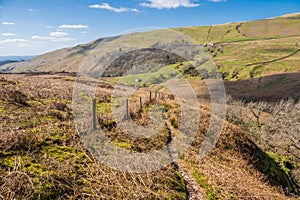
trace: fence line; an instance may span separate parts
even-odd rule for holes
[[[92,124],[93,130],[96,130],[97,128],[97,123],[96,108],[96,99],[92,99],[92,116],[93,114],[92,118],[93,116]]]
[[[151,103],[154,99],[156,100],[157,98],[162,100],[166,98],[173,99],[174,99],[174,97],[173,95],[165,94],[164,93],[155,91],[155,95],[153,100],[153,92],[151,91],[149,91],[149,103]],[[96,111],[97,107],[96,102],[96,98],[94,99],[92,99],[92,116],[93,114],[92,120],[92,124],[93,130],[97,130],[97,118]],[[130,119],[129,106],[129,99],[126,99],[126,108],[125,119],[128,120]],[[142,112],[143,110],[143,100],[141,96],[139,98],[139,112]]]

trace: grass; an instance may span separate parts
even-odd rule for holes
[[[300,57],[299,56],[300,54],[296,54],[289,58],[274,62],[262,65],[250,66],[246,66],[247,64],[252,63],[257,63],[277,59],[285,56],[290,54],[298,49],[295,39],[297,38],[292,37],[290,38],[282,38],[270,41],[263,41],[247,42],[224,44],[220,44],[220,48],[222,49],[223,53],[218,54],[214,59],[215,63],[219,66],[220,73],[227,74],[225,77],[226,80],[242,80],[280,73],[287,72],[294,72],[298,71],[297,63]],[[235,76],[234,73],[236,68],[237,73]]]
[[[159,30],[148,32],[141,32],[113,38],[109,44],[101,43],[104,50],[106,48],[119,50],[119,44],[130,45],[140,44],[142,46],[152,45],[157,43],[157,37],[160,42],[171,43],[172,38],[181,34],[187,35],[200,44],[216,43],[214,50],[206,49],[211,56],[226,80],[242,80],[287,72],[298,72],[299,54],[293,56],[287,59],[262,65],[257,65],[255,69],[252,67],[246,67],[247,64],[272,60],[288,55],[298,48],[299,34],[298,28],[300,23],[299,14],[292,17],[281,17],[272,19],[260,20],[211,26],[197,26],[176,28],[168,30]],[[85,45],[80,45],[73,48],[60,50],[37,57],[31,63],[21,64],[17,64],[22,67],[17,68],[15,72],[28,71],[57,71],[76,72],[81,65],[87,52],[91,58],[96,60],[105,55],[97,49],[98,42],[96,41]],[[160,82],[177,74],[169,74],[168,70],[163,67],[159,74],[151,73],[145,73],[137,75],[129,75],[118,81],[123,84],[134,86],[140,86],[145,83]],[[93,70],[89,64],[85,69],[93,72],[90,73],[96,76],[101,69],[99,65]],[[122,62],[125,68],[132,65],[132,58],[127,62]],[[136,84],[134,80],[141,77],[142,82]],[[111,72],[117,72],[121,70],[116,68]],[[234,72],[235,68],[239,70],[236,76]],[[160,74],[167,75],[160,78]],[[181,42],[180,38],[175,42]],[[73,77],[67,79],[72,81]]]
[[[51,79],[51,75],[46,78],[37,76],[7,75],[4,77],[9,80],[11,84],[1,86],[1,91],[22,91],[24,95],[19,95],[19,102],[26,102],[26,104],[20,104],[8,99],[14,99],[14,96],[0,95],[0,105],[5,108],[0,117],[6,124],[0,124],[2,134],[0,140],[0,184],[0,194],[8,198],[12,196],[21,199],[57,199],[61,198],[78,199],[102,198],[129,199],[186,199],[187,192],[183,178],[179,172],[171,165],[155,172],[136,174],[117,171],[104,165],[93,157],[82,144],[73,124],[71,106],[72,90],[68,90],[74,84],[68,79]],[[202,138],[209,116],[208,109],[201,107],[201,126],[193,143],[186,155],[180,157],[184,163],[192,169],[193,176],[204,191],[202,194],[208,199],[236,199],[257,194],[257,186],[261,193],[260,197],[282,198],[284,194],[276,187],[270,186],[264,178],[269,178],[256,169],[254,162],[247,150],[247,146],[237,146],[238,141],[248,143],[246,137],[242,137],[237,128],[232,128],[232,133],[228,130],[218,143],[215,150],[205,160],[200,160],[196,157]],[[112,143],[131,152],[150,152],[158,148],[164,147],[171,139],[171,132],[165,125],[156,135],[149,138],[136,138],[125,133],[116,126],[104,131]],[[110,97],[112,87],[101,84],[95,93],[99,100],[97,104],[98,120],[103,119],[102,124],[111,123],[111,102],[115,102]],[[153,101],[153,104],[162,104],[174,128],[178,128],[180,121],[180,114],[177,100],[166,99]],[[137,103],[133,95],[130,106],[130,113],[135,123],[140,124],[147,124],[149,120],[148,112],[151,105],[146,102],[143,112],[139,113]],[[270,173],[277,176],[276,163],[287,163],[285,159],[274,157],[275,163]],[[134,95],[144,95],[145,90],[141,89]],[[199,80],[190,80],[195,84],[199,85]],[[83,96],[83,100],[90,101],[90,97]],[[44,88],[51,88],[52,92],[48,93]],[[255,187],[249,188],[250,183],[255,183]],[[17,86],[13,84],[16,80],[19,82]],[[160,85],[154,88],[160,89]]]
[[[94,199],[101,198],[106,199],[110,198],[121,199],[186,199],[185,183],[176,170],[171,166],[167,166],[163,169],[154,172],[134,174],[118,171],[110,168],[97,161],[86,149],[75,130],[71,109],[72,89],[73,83],[68,78],[62,79],[35,76],[29,77],[21,75],[9,75],[1,78],[10,83],[0,86],[0,106],[5,108],[0,115],[1,121],[0,128],[1,132],[0,143],[0,195],[6,199],[14,198],[19,199]],[[155,149],[159,146],[164,146],[169,139],[169,133],[165,130],[158,136],[145,141],[129,140],[120,134],[119,138],[115,136],[112,140],[121,148],[130,148],[139,152]],[[105,95],[109,95],[107,88],[100,88],[97,92],[97,96],[103,101],[98,103],[99,112],[109,112],[109,107]],[[15,96],[7,96],[7,91],[22,91],[25,96],[20,96],[20,102],[27,102],[28,106],[11,101]],[[17,86],[15,81],[19,82]]]
[[[214,187],[210,184],[209,183],[208,178],[204,176],[206,175],[201,174],[195,170],[194,171],[193,169],[192,174],[196,181],[199,185],[201,187],[205,189],[206,199],[209,200],[220,200],[221,198],[217,196],[214,192]]]
[[[54,75],[27,76],[23,75],[0,75],[0,196],[6,199],[166,199],[186,199],[187,193],[183,177],[174,166],[170,165],[154,172],[135,174],[114,170],[95,159],[82,143],[74,125],[71,107],[74,77]],[[181,162],[189,170],[200,187],[202,195],[208,199],[292,199],[291,192],[299,196],[299,189],[292,180],[297,180],[297,170],[299,170],[299,160],[291,154],[299,155],[295,149],[279,148],[261,144],[259,138],[261,132],[255,119],[239,105],[233,115],[239,113],[238,117],[226,123],[220,138],[212,152],[201,161],[198,156],[210,120],[210,104],[201,98],[209,93],[199,79],[187,76],[188,80],[194,84],[201,99],[201,113],[199,129],[188,151],[180,157]],[[226,80],[237,82],[226,82],[226,91],[237,97],[260,100],[281,99],[287,92],[299,99],[299,73],[299,53],[282,60],[266,64],[247,66],[247,64],[267,61],[284,57],[299,48],[298,18],[291,20],[285,18],[241,23],[234,23],[218,26],[190,27],[174,29],[193,38],[200,43],[216,43],[213,49],[204,49],[210,54]],[[113,88],[112,84],[100,83],[96,91],[98,120],[106,135],[116,146],[135,153],[148,153],[167,145],[173,136],[167,126],[163,126],[156,135],[149,138],[137,138],[127,134],[119,128],[112,116],[112,106],[119,106],[118,101],[110,97]],[[95,47],[96,43],[71,49],[60,50],[34,59],[33,63],[20,69],[38,71],[57,70],[76,71],[87,53]],[[144,73],[127,75],[123,77],[110,78],[111,82],[132,86],[149,86],[154,90],[162,90],[161,86],[151,86],[177,76],[188,67],[185,63],[177,63]],[[143,111],[139,112],[138,100],[131,98],[130,114],[135,124],[146,126],[149,122],[149,109],[154,104],[162,104],[174,129],[180,127],[180,108],[176,100],[157,100],[152,104],[146,103]],[[124,37],[126,44],[151,44],[153,35],[161,35],[160,30],[149,33],[140,33],[135,41],[131,35]],[[267,128],[267,137],[279,137],[278,131],[285,126],[277,127],[283,118],[274,120],[271,125],[275,130]],[[289,123],[288,132],[296,129],[295,117],[287,117]],[[92,97],[82,94],[82,102],[90,102]],[[260,77],[285,72],[294,72],[294,73],[277,76]],[[287,137],[268,141],[273,142],[278,141],[281,146]],[[207,63],[200,68],[210,69],[211,64]],[[134,95],[143,95],[143,88]],[[119,45],[118,37],[112,45]],[[250,116],[249,123],[242,122]],[[170,39],[167,35],[164,39],[167,43]],[[134,82],[137,78],[142,80],[138,83]],[[258,78],[247,81],[239,80]],[[291,177],[296,173],[296,178]],[[97,58],[97,50],[94,56]]]
[[[238,42],[255,40],[260,39],[267,39],[299,35],[298,26],[300,19],[280,18],[275,19],[271,19],[251,21],[250,22],[234,23],[212,26],[189,27],[179,28],[175,28],[174,30],[181,32],[189,36],[197,41],[197,42],[201,43],[218,42],[216,43],[231,42]]]
[[[134,86],[141,87],[144,85],[149,86],[153,84],[158,84],[164,82],[169,79],[172,78],[176,77],[179,73],[175,68],[179,64],[175,64],[167,66],[161,68],[156,71],[147,73],[136,74],[126,75],[116,79],[113,81],[116,83],[130,86]],[[139,82],[134,81],[137,79],[141,79],[141,81]]]

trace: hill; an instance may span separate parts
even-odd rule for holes
[[[170,164],[154,172],[134,173],[116,170],[107,166],[98,160],[91,152],[102,148],[94,143],[85,144],[84,138],[86,134],[92,134],[88,128],[83,135],[76,131],[72,101],[74,77],[63,75],[17,75],[8,74],[0,76],[0,118],[4,123],[0,124],[1,135],[0,140],[0,195],[5,199],[130,199],[189,199],[191,194],[187,183],[194,179],[202,199],[296,199],[295,195],[299,195],[299,187],[293,180],[300,180],[297,171],[299,167],[299,158],[291,159],[283,155],[274,153],[265,146],[258,146],[252,138],[251,133],[233,124],[233,118],[229,118],[224,127],[220,138],[210,154],[204,159],[199,159],[199,151],[208,128],[211,115],[210,104],[201,98],[200,109],[201,116],[198,130],[188,150],[176,160],[177,164]],[[171,123],[166,123],[156,135],[148,138],[136,138],[120,128],[128,122],[123,121],[116,124],[112,115],[111,93],[114,85],[100,81],[96,93],[97,126],[102,128],[105,134],[113,144],[130,152],[138,153],[151,152],[166,145],[179,134],[180,112],[177,99],[168,98],[158,98],[152,102],[144,102],[144,108],[142,112],[138,111],[138,96],[148,96],[149,88],[138,90],[130,99],[130,115],[136,123],[142,125],[149,122],[148,110],[155,105],[159,105],[166,110],[166,117]],[[197,96],[207,95],[208,90],[197,91]],[[239,113],[246,108],[236,107],[235,112]],[[195,82],[199,88],[204,88],[204,83]],[[81,84],[92,84],[92,79]],[[95,141],[102,140],[99,136],[95,135]],[[87,101],[91,100],[91,96],[84,96]],[[298,178],[291,179],[292,174],[296,174]],[[189,180],[185,174],[190,174]]]
[[[14,60],[15,61],[25,61],[30,60],[36,56],[0,56],[0,61]]]
[[[193,27],[175,28],[173,30],[180,32],[192,38],[201,44],[206,44],[215,43],[211,46],[203,46],[204,50],[210,54],[223,76],[227,80],[237,80],[262,77],[268,75],[299,71],[298,65],[300,58],[299,45],[300,35],[299,31],[300,19],[300,13],[269,19],[258,20],[246,22],[232,23],[222,25]],[[87,44],[79,45],[73,48],[62,49],[39,56],[29,61],[4,65],[0,69],[13,72],[76,72],[87,55],[97,58],[98,45],[118,39],[122,36],[107,38],[102,38]],[[135,33],[125,36],[138,43],[147,43],[147,38],[158,33],[156,31],[145,33]],[[130,56],[125,61],[119,62],[118,68],[115,71],[125,68],[134,63],[134,56]],[[156,55],[148,57],[154,63],[161,63],[161,65],[167,65],[171,63],[161,59],[160,53],[156,53]],[[94,72],[102,70],[97,68],[92,71]]]
[[[17,62],[19,61],[13,60],[6,60],[4,61],[0,61],[0,66],[11,63]]]
[[[271,19],[212,26],[171,29],[177,33],[183,32],[201,43],[202,51],[195,49],[180,37],[175,41],[163,30],[103,38],[71,48],[62,49],[36,57],[29,61],[7,64],[1,67],[2,71],[13,72],[0,74],[0,170],[0,199],[221,199],[298,199],[300,195],[299,97],[300,75],[299,69],[300,51],[297,44],[300,38],[297,32],[299,25],[299,14],[291,14]],[[217,102],[211,103],[211,92],[220,90],[215,80],[211,79],[209,89],[206,80],[219,75],[211,68],[210,56],[223,76],[227,96],[226,115],[223,127],[218,130],[219,113],[213,113],[213,108],[221,106]],[[183,75],[194,90],[198,106],[190,100],[191,95],[182,82],[171,81]],[[187,47],[189,51],[185,48],[179,48],[181,57],[161,49],[166,42],[166,48]],[[213,148],[204,159],[199,158],[199,152],[212,144]],[[89,77],[76,77],[77,70],[83,66],[83,72],[88,72]],[[183,58],[200,58],[193,66]],[[153,40],[158,36],[164,43],[160,44]],[[194,133],[189,144],[182,142],[189,138]],[[100,73],[105,76],[100,81],[97,76]],[[199,112],[199,119],[195,118],[194,111]],[[140,50],[131,47],[148,46]],[[145,159],[136,159],[141,155],[146,155]],[[163,84],[167,79],[170,89]],[[157,152],[159,156],[147,157]],[[158,165],[159,169],[151,171]]]

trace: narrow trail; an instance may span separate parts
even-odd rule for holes
[[[237,25],[236,26],[235,28],[238,33],[244,37],[247,37],[246,34],[242,33],[240,29],[242,27],[243,23],[241,23]]]
[[[173,151],[171,145],[171,141],[168,145],[168,149],[170,157],[174,166],[182,176],[184,178],[187,192],[187,199],[190,200],[201,200],[203,199],[198,185],[196,181],[192,175],[190,174],[189,170],[185,168],[178,158],[177,155],[174,150]],[[175,130],[173,126],[171,125],[170,121],[166,119],[166,123],[168,128],[171,132],[171,136],[175,135]]]
[[[286,56],[276,59],[268,61],[262,62],[252,63],[244,65],[246,66],[261,65],[263,65],[279,61],[290,57],[298,53],[299,51],[300,53],[300,49],[297,50],[290,54]]]
[[[214,27],[210,27],[209,31],[208,29],[208,34],[206,40],[207,38],[207,42],[209,42],[210,34],[213,28]]]

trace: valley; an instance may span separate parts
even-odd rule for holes
[[[210,199],[298,199],[300,195],[300,150],[299,143],[300,51],[299,34],[300,13],[275,18],[211,26],[189,27],[134,33],[126,35],[103,38],[71,48],[61,49],[35,57],[27,61],[8,63],[0,67],[0,199]],[[222,120],[222,108],[226,109]],[[159,36],[159,41],[154,40]]]

